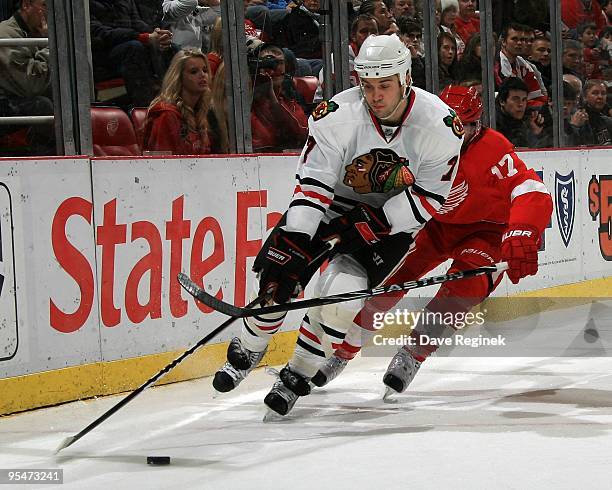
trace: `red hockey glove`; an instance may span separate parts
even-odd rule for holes
[[[535,228],[529,225],[513,225],[504,234],[502,238],[501,253],[501,259],[509,264],[509,268],[507,274],[509,278],[514,284],[518,283],[520,279],[529,275],[535,275],[538,270],[538,249],[539,233]]]
[[[274,302],[278,304],[287,302],[290,298],[299,294],[298,282],[301,274],[312,259],[310,251],[311,245],[311,239],[307,234],[296,232],[289,232],[280,228],[265,253],[259,267],[254,272],[260,272],[259,287],[260,285],[260,294],[267,292],[271,294]]]
[[[390,233],[391,227],[382,208],[374,208],[364,204],[359,204],[346,214],[332,220],[322,229],[321,238],[326,241],[336,238],[340,241],[335,245],[334,250],[340,253],[353,253],[365,247],[370,246],[377,242],[382,238]]]

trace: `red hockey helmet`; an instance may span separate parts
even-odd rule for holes
[[[463,123],[471,123],[479,120],[482,113],[482,101],[480,96],[475,87],[467,87],[455,85],[448,85],[442,92],[439,97],[456,112]]]

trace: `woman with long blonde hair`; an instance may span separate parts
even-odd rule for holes
[[[147,113],[145,128],[144,147],[145,151],[164,152],[170,154],[211,154],[212,144],[207,117],[210,106],[210,76],[207,58],[199,49],[190,48],[179,51],[174,57],[163,80],[161,92],[152,102]]]

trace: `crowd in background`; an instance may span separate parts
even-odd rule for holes
[[[143,133],[143,151],[159,154],[201,154],[229,152],[221,17],[219,0],[89,0],[93,72],[97,99],[129,110],[133,107],[148,107]],[[300,148],[307,138],[307,118],[316,102],[322,98],[323,70],[319,0],[244,0],[245,26],[251,87],[251,121],[254,152],[272,152]],[[552,146],[550,0],[492,0],[496,51],[493,63],[496,97],[496,127],[518,147],[542,148]],[[612,0],[562,0],[563,146],[612,145],[612,110],[609,101],[612,88]],[[368,35],[396,33],[412,52],[412,77],[414,86],[425,88],[425,58],[422,2],[418,0],[348,0],[350,81],[354,87],[360,82],[351,64]],[[436,9],[439,91],[453,82],[482,89],[482,69],[480,23],[477,0],[436,0]],[[53,115],[50,85],[48,47],[0,47],[0,115]],[[19,0],[12,15],[0,23],[0,38],[47,37],[47,0]],[[36,125],[28,130],[29,151],[34,154],[52,153],[53,132],[48,125]],[[313,100],[305,100],[294,82],[294,77],[318,76],[319,88]],[[18,127],[0,125],[0,139]]]

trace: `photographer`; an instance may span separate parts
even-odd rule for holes
[[[253,149],[258,152],[272,152],[299,148],[305,143],[308,132],[307,123],[307,117],[297,98],[297,94],[291,74],[287,70],[285,55],[282,49],[270,44],[263,44],[257,51],[257,56],[249,58],[249,67],[253,82],[251,117]]]

